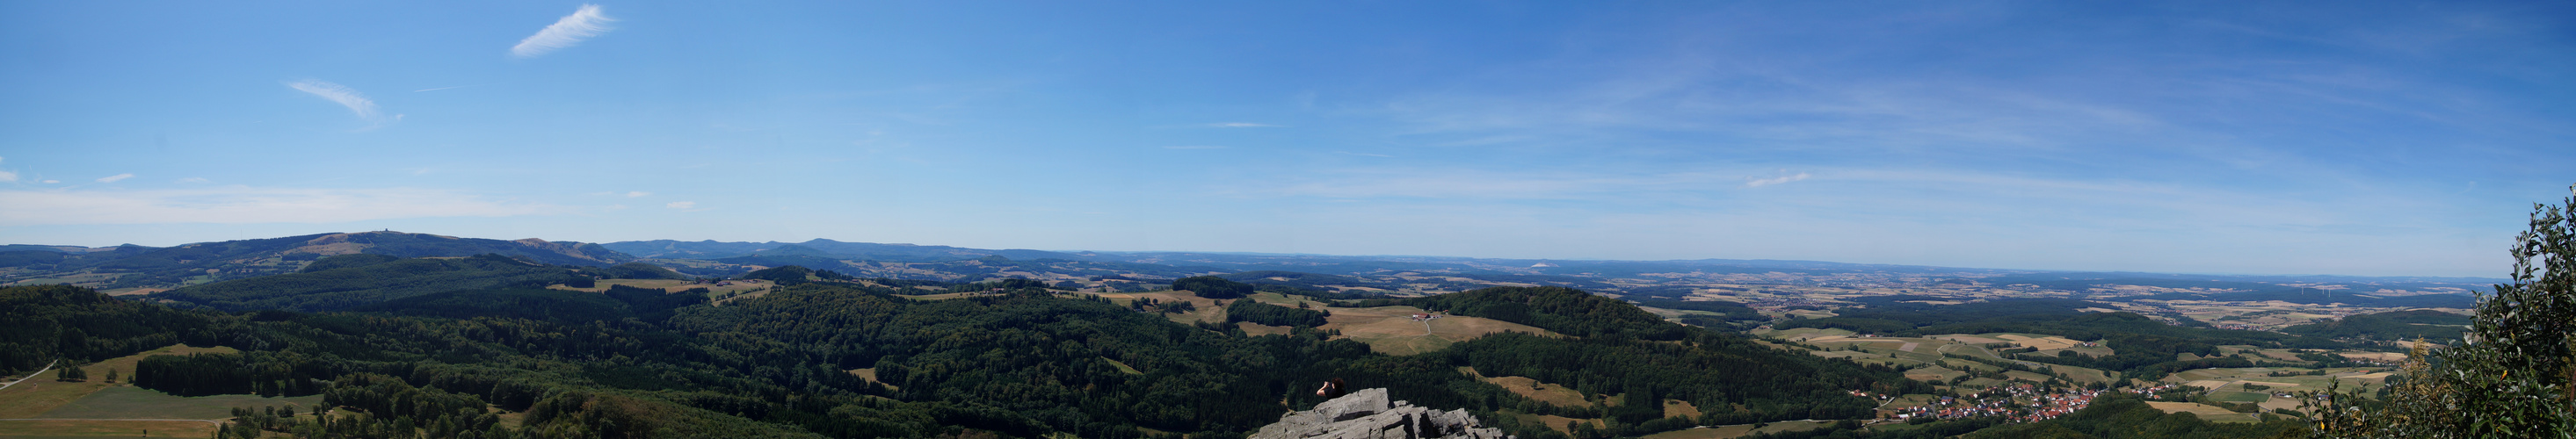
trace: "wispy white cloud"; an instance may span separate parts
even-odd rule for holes
[[[18,173],[7,171],[0,171],[0,182],[16,182],[19,178]]]
[[[332,223],[368,220],[435,217],[500,217],[553,213],[567,210],[556,206],[490,200],[468,194],[444,190],[401,188],[371,189],[313,189],[232,186],[213,188],[128,191],[108,190],[0,190],[0,204],[14,207],[0,210],[0,226],[203,223],[237,224],[254,223]]]
[[[695,202],[691,201],[679,201],[675,202],[670,202],[666,204],[666,208],[675,209],[681,209],[683,210],[695,208]]]
[[[652,193],[641,191],[631,191],[623,195],[627,196],[625,197],[633,198],[646,196]]]
[[[1642,196],[1663,192],[1703,190],[1719,179],[1714,175],[1697,173],[1639,174],[1549,172],[1545,173],[1480,170],[1403,168],[1399,169],[1361,169],[1314,173],[1306,181],[1237,191],[1239,195],[1341,198],[1398,198],[1516,200],[1563,199],[1597,200],[1605,195]]]
[[[112,183],[134,177],[135,175],[131,173],[124,173],[100,178],[95,181],[103,183]]]
[[[1165,149],[1184,150],[1227,149],[1227,146],[1203,145],[1182,145],[1180,146],[1164,146]]]
[[[1207,124],[1207,126],[1225,128],[1254,128],[1277,127],[1284,127],[1280,125],[1244,122],[1225,122],[1221,123],[1215,123]]]
[[[612,30],[607,24],[616,20],[602,14],[600,6],[585,3],[575,12],[562,18],[557,22],[524,39],[511,49],[513,55],[520,58],[532,58],[552,51],[577,45],[587,39]]]
[[[54,184],[61,182],[58,180],[47,179],[42,181],[41,183],[48,184]],[[12,174],[13,179],[15,174]]]
[[[1809,173],[1801,172],[1793,175],[1784,175],[1771,178],[1751,179],[1745,183],[1745,187],[1758,187],[1781,184],[1803,180],[1811,176]]]
[[[308,79],[287,83],[289,87],[335,102],[349,109],[356,116],[371,123],[381,124],[382,120],[377,104],[354,89],[338,84],[319,80]]]

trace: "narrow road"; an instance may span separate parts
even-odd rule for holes
[[[3,390],[16,384],[35,377],[48,370],[56,364],[58,364],[60,360],[56,360],[50,363],[44,368],[18,380],[5,384],[0,384],[0,390]]]

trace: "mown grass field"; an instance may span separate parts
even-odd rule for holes
[[[201,438],[212,437],[217,428],[216,424],[196,421],[111,421],[89,420],[18,420],[14,421],[0,421],[0,438],[17,439],[91,438],[108,437],[156,437]]]
[[[5,389],[0,389],[0,419],[43,418],[50,411],[88,396],[103,389],[125,385],[121,378],[118,383],[106,383],[107,372],[114,369],[120,375],[130,375],[135,365],[144,357],[154,355],[181,355],[193,353],[231,353],[239,351],[226,347],[199,348],[182,345],[173,345],[133,355],[111,359],[83,366],[90,379],[84,382],[58,382],[53,379],[54,372],[49,371]]]
[[[1367,308],[1329,308],[1331,315],[1320,329],[1341,331],[1341,337],[1366,343],[1376,352],[1394,355],[1410,355],[1439,350],[1457,342],[1502,332],[1518,332],[1554,336],[1558,334],[1531,326],[1476,317],[1446,316],[1418,322],[1410,316],[1427,312],[1411,306],[1390,306]]]
[[[230,418],[232,408],[255,408],[267,406],[293,406],[301,411],[320,403],[323,398],[319,395],[292,397],[262,397],[254,395],[218,395],[194,397],[179,397],[157,391],[127,386],[119,386],[102,389],[82,398],[60,406],[39,417],[54,419],[217,419]]]
[[[1500,386],[1517,395],[1544,403],[1562,407],[1588,407],[1593,405],[1587,397],[1578,391],[1559,385],[1541,382],[1531,378],[1513,376],[1491,377],[1484,376],[1472,368],[1461,366],[1460,370],[1480,380]]]

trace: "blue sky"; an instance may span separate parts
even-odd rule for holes
[[[403,3],[10,2],[0,8],[0,242],[152,245],[382,229],[499,239],[799,241],[808,239],[1066,250],[1172,250],[1610,259],[1762,258],[2003,268],[2270,274],[2501,276],[2532,203],[2561,201],[2576,181],[2576,7],[2556,2],[2220,2],[2136,4],[2093,2],[972,2],[756,4],[535,2]]]

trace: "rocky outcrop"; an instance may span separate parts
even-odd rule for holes
[[[1484,427],[1463,409],[1443,411],[1414,406],[1402,401],[1391,401],[1384,387],[1357,391],[1319,404],[1312,410],[1289,413],[1280,420],[1259,430],[1248,439],[1427,439],[1434,438],[1509,439],[1499,429]]]

